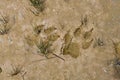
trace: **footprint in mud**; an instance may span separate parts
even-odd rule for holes
[[[86,41],[88,40],[84,40],[82,43],[82,48],[84,49],[88,49],[91,45],[93,41],[93,39],[90,40]]]
[[[80,47],[79,43],[75,42],[72,42],[72,40],[74,37],[78,38],[76,37],[80,37],[80,35],[82,32],[81,31],[81,27],[79,27],[72,33],[75,35],[70,35],[70,34],[69,30],[65,35],[64,37],[65,45],[65,46],[63,50],[63,55],[69,55],[73,57],[73,58],[77,58],[80,54],[81,52],[80,51]],[[93,28],[91,29],[90,30],[85,32],[85,34],[83,34],[83,38],[84,37],[82,41],[83,41],[81,47],[82,45],[82,49],[88,49],[91,45],[93,41],[93,39],[91,39],[91,35],[93,30]]]
[[[70,31],[69,31],[65,34],[64,38],[65,44],[67,47],[68,43],[69,45],[72,40],[72,36],[70,35]]]
[[[77,28],[76,29],[74,32],[74,36],[77,37],[75,38],[80,37],[81,31],[82,33],[81,26],[80,26]]]
[[[56,28],[54,27],[50,27],[44,30],[44,32],[48,35],[56,30]]]
[[[63,50],[63,55],[69,55],[73,57],[73,58],[77,58],[80,54],[80,48],[78,44],[79,43],[71,42],[68,47],[67,45]]]
[[[90,30],[85,32],[83,35],[84,39],[89,39],[91,37],[93,30],[93,28],[91,29]]]
[[[69,55],[74,58],[77,58],[79,56],[80,52],[79,49],[80,51],[80,47],[78,43],[72,42],[72,38],[73,38],[70,34],[69,30],[65,35],[64,38],[65,43],[65,47],[63,49],[63,55]]]
[[[56,34],[52,34],[48,36],[47,35],[48,40],[53,41],[53,42],[57,40],[60,36],[59,34],[55,33]]]

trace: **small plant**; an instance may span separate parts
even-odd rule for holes
[[[63,60],[65,60],[59,56],[58,55],[53,53],[51,48],[52,44],[48,41],[42,41],[38,44],[37,45],[37,46],[41,53],[48,59],[49,59],[48,56],[50,54],[51,54]]]
[[[51,44],[47,41],[43,41],[45,42],[41,41],[38,45],[37,43],[37,46],[41,53],[45,55],[46,58],[48,58],[47,55],[51,52],[50,48]]]
[[[6,17],[2,16],[0,27],[0,35],[2,35],[6,34],[10,31],[10,27],[8,25],[9,19],[6,15]]]
[[[30,1],[33,7],[34,6],[39,12],[43,12],[45,8],[45,0],[30,0]]]

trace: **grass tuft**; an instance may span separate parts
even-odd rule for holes
[[[56,54],[53,53],[51,49],[52,44],[48,41],[41,41],[37,46],[41,53],[48,59],[51,59],[47,57],[49,56],[47,55],[51,54],[60,59],[64,61],[66,61],[64,59]],[[53,58],[52,56],[51,58]]]
[[[47,54],[51,52],[50,50],[51,44],[47,41],[42,41],[38,44],[37,45],[37,46],[41,53],[45,55],[47,58]]]

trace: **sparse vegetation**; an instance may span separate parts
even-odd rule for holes
[[[41,53],[45,55],[46,58],[48,58],[47,55],[52,51],[50,50],[51,44],[47,41],[40,41],[40,43],[38,44],[36,44]]]
[[[48,59],[49,59],[48,56],[50,54],[51,54],[59,58],[60,59],[65,60],[59,56],[58,55],[53,53],[51,48],[52,44],[48,41],[42,41],[38,44],[36,44],[41,53]]]
[[[45,0],[30,0],[30,1],[33,7],[34,6],[37,10],[37,11],[42,12],[44,11],[45,7]]]
[[[0,80],[120,80],[120,38],[119,34],[120,30],[119,19],[120,11],[119,13],[120,5],[119,6],[120,0],[1,0],[0,9]],[[111,40],[112,39],[119,42],[115,42],[113,48],[113,43],[112,45]],[[95,49],[93,47],[95,43]]]

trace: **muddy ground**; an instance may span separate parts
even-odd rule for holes
[[[116,44],[120,42],[120,22],[119,24],[120,18],[120,0],[45,0],[42,5],[42,9],[39,9],[33,5],[29,0],[0,0],[0,80],[120,80],[120,57],[119,59],[120,51],[120,47],[116,48]]]

